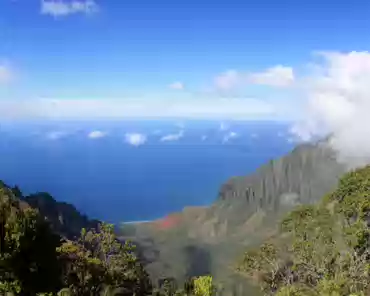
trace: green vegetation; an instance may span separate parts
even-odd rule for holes
[[[101,224],[98,230],[93,230],[87,231],[83,228],[80,238],[76,241],[66,241],[57,249],[64,267],[63,282],[63,286],[67,287],[72,295],[86,296],[93,295],[98,295],[105,291],[115,291],[125,295],[150,295],[151,287],[149,279],[142,266],[138,262],[137,258],[133,252],[133,248],[128,241],[124,245],[118,241],[115,236],[112,225],[105,224]]]
[[[348,173],[340,180],[338,188],[316,205],[302,205],[295,209],[286,216],[281,223],[280,234],[258,248],[246,252],[239,268],[240,272],[258,281],[265,295],[293,296],[311,296],[322,295],[327,296],[370,295],[370,182],[370,166]]]
[[[24,201],[19,190],[10,189],[4,185],[0,187],[0,295],[41,296],[48,296],[59,295],[72,296],[123,295],[128,296],[161,295],[183,295],[210,296],[214,291],[211,277],[200,277],[189,281],[184,289],[168,289],[167,281],[158,289],[153,288],[148,275],[135,253],[135,247],[129,242],[121,242],[116,238],[113,225],[102,223],[89,230],[82,228],[80,236],[76,239],[72,240],[60,235],[61,223],[56,226],[50,223],[57,219],[52,217],[46,218]],[[46,195],[46,202],[51,203],[50,197]],[[33,195],[33,203],[40,203]],[[76,221],[80,220],[75,213]]]
[[[49,291],[53,291],[59,287],[58,273],[60,275],[60,267],[57,257],[57,248],[59,244],[59,237],[50,232],[48,224],[42,219],[38,215],[36,211],[28,207],[22,209],[20,203],[7,188],[1,188],[0,193],[0,292],[7,292],[22,293],[26,295],[33,295],[37,292]]]
[[[259,295],[243,276],[259,283],[265,295],[296,296],[361,296],[370,295],[370,167],[350,172],[341,179],[338,188],[316,204],[318,198],[334,188],[337,178],[345,171],[325,148],[313,146],[299,149],[283,159],[275,161],[248,177],[235,178],[221,189],[220,199],[211,207],[186,209],[163,227],[165,221],[138,224],[122,230],[118,240],[112,225],[89,219],[78,212],[72,205],[57,202],[48,193],[39,193],[25,197],[18,187],[11,188],[0,182],[0,295],[49,296],[145,295],[166,296]],[[232,258],[247,247],[258,245],[264,242],[259,248],[247,250],[238,270],[236,275],[230,265]],[[275,222],[288,212],[292,211],[281,221],[278,233]],[[212,274],[222,289],[215,290],[214,279],[206,274]],[[309,204],[300,206],[291,211],[296,204]],[[137,248],[132,244],[129,240],[135,240]]]
[[[180,285],[190,277],[211,274],[215,282],[222,287],[221,295],[229,296],[250,295],[256,296],[262,294],[258,287],[245,280],[243,276],[235,272],[234,266],[236,259],[244,253],[245,249],[259,245],[278,232],[279,221],[298,204],[312,204],[318,202],[322,197],[336,188],[339,179],[348,169],[345,165],[337,162],[335,153],[325,141],[316,143],[300,145],[289,154],[265,164],[249,175],[230,178],[221,186],[218,197],[210,207],[194,207],[186,208],[181,212],[176,214],[179,224],[163,229],[159,223],[140,223],[121,227],[119,235],[124,238],[134,241],[137,246],[141,256],[145,259],[145,267],[153,280],[157,281],[165,277],[175,277]]]
[[[212,281],[212,277],[210,276],[204,276],[202,277],[196,278],[194,281],[194,292],[195,296],[210,296],[214,294],[214,287]]]

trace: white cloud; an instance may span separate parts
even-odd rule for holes
[[[0,64],[0,85],[3,84],[5,85],[11,82],[14,78],[14,74],[12,70],[8,65],[4,64]]]
[[[241,73],[236,70],[229,70],[215,77],[214,82],[215,87],[219,90],[226,91],[234,89],[246,83],[245,76],[245,75]]]
[[[98,7],[97,3],[93,0],[73,0],[69,1],[65,0],[41,0],[41,13],[43,14],[50,15],[56,17],[68,16],[68,15],[80,13],[85,14],[91,14],[97,11]]]
[[[224,136],[222,142],[225,143],[229,142],[229,141],[238,137],[240,136],[235,132],[231,132],[233,131],[230,132]]]
[[[64,131],[54,131],[50,132],[46,134],[46,138],[50,140],[57,140],[65,137],[69,135],[69,133]]]
[[[289,107],[301,119],[292,126],[291,133],[297,136],[301,140],[307,140],[328,135],[332,135],[330,143],[342,158],[370,158],[370,52],[353,52],[347,53],[331,52],[319,53],[320,59],[314,64],[313,71],[304,77],[295,76],[295,71],[288,67],[276,66],[259,73],[249,73],[243,74],[234,70],[229,71],[215,79],[215,84],[222,89],[229,89],[242,84],[254,83],[278,86],[287,86],[293,83],[296,96],[293,100],[287,100]],[[2,119],[23,119],[27,118],[46,119],[86,119],[107,118],[124,119],[137,118],[141,119],[174,118],[181,120],[185,118],[194,119],[212,119],[220,121],[237,120],[273,119],[288,115],[288,113],[279,113],[281,100],[275,98],[280,93],[276,92],[273,100],[268,101],[251,98],[222,98],[218,96],[201,98],[183,97],[175,100],[171,98],[149,98],[97,99],[50,99],[0,100],[0,110],[2,114]]]
[[[169,134],[162,137],[161,137],[160,141],[164,142],[169,141],[176,141],[180,139],[184,136],[184,131],[182,130],[177,133],[175,134]]]
[[[207,135],[203,135],[201,138],[202,142],[203,141],[207,140],[208,136]]]
[[[147,139],[146,135],[139,133],[126,133],[125,136],[125,141],[129,144],[134,146],[138,146],[142,145],[146,143]]]
[[[292,137],[288,137],[293,141],[296,136],[295,142],[296,141],[300,141],[307,142],[313,139],[313,137],[319,132],[323,134],[319,135],[322,137],[329,133],[323,129],[321,131],[316,128],[318,127],[310,126],[309,118],[306,119],[302,119],[304,120],[297,122],[292,126],[291,127],[289,131]]]
[[[257,73],[252,73],[248,75],[248,83],[258,84],[277,87],[286,87],[292,85],[294,81],[294,73],[292,68],[279,65],[267,69],[263,72]]]
[[[184,88],[184,84],[181,82],[175,82],[171,84],[168,86],[172,89],[177,90],[183,90]]]
[[[306,99],[306,110],[303,118],[293,126],[291,132],[296,135],[302,140],[309,140],[315,137],[321,137],[327,135],[331,135],[330,145],[338,152],[341,159],[355,162],[367,162],[370,158],[370,118],[369,114],[370,110],[370,52],[353,52],[347,53],[331,52],[327,53],[319,53],[323,61],[315,66],[316,71],[305,80],[305,86],[303,90],[303,95]]]
[[[104,137],[107,135],[106,133],[98,130],[93,130],[95,131],[91,131],[88,135],[88,138],[92,139],[96,139]]]
[[[262,72],[251,73],[249,72],[243,72],[235,70],[229,70],[215,77],[214,81],[214,85],[217,90],[224,91],[230,91],[235,90],[239,88],[254,84],[263,85],[274,87],[287,87],[293,84],[295,80],[293,68],[280,65],[278,65],[267,69]]]
[[[220,125],[219,130],[221,131],[225,131],[229,129],[229,125],[225,124],[227,123],[221,122]]]
[[[132,99],[128,98],[118,99],[33,99],[15,100],[0,100],[0,110],[3,114],[2,119],[56,119],[64,120],[68,119],[75,120],[98,119],[163,119],[167,118],[188,119],[204,119],[227,120],[233,119],[244,120],[254,120],[270,118],[277,116],[274,105],[266,101],[250,98],[214,98],[194,99],[190,97],[178,100],[168,99],[144,98]]]

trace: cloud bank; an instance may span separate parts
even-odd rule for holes
[[[318,137],[323,137],[327,135],[331,135],[330,142],[331,146],[337,151],[340,159],[354,163],[368,162],[370,156],[370,52],[352,52],[348,53],[330,52],[322,52],[317,54],[321,60],[313,65],[314,72],[304,81],[302,89],[305,100],[305,110],[303,118],[292,126],[291,132],[297,136],[302,140],[306,141]]]
[[[50,140],[58,140],[65,137],[69,135],[69,133],[64,131],[52,131],[46,134],[46,138]]]
[[[41,0],[41,14],[50,15],[56,17],[61,17],[79,13],[86,14],[90,14],[94,13],[98,10],[98,6],[96,2],[92,0],[74,0],[70,1],[64,0]]]
[[[126,133],[125,136],[125,142],[133,146],[140,146],[146,143],[147,139],[146,135],[139,133]]]
[[[291,85],[295,82],[295,77],[294,73],[293,68],[280,65],[276,65],[261,72],[252,73],[254,72],[242,72],[235,70],[229,70],[215,77],[214,81],[214,85],[218,90],[223,91],[228,91],[254,84],[257,85],[263,85],[273,87],[287,87]]]
[[[184,131],[182,130],[177,133],[175,134],[169,134],[162,137],[160,139],[161,142],[176,141],[180,139],[184,136]]]
[[[232,119],[248,120],[253,119],[270,118],[275,115],[275,110],[272,104],[263,100],[244,98],[206,98],[196,100],[190,97],[176,100],[172,98],[160,99],[131,98],[113,99],[35,99],[13,100],[0,100],[0,109],[3,115],[1,119],[54,119],[63,120],[70,119],[75,120],[98,119],[161,119],[165,118],[198,119],[219,119],[223,120]]]
[[[245,79],[246,80],[243,74],[238,72],[237,70],[229,70],[215,77],[214,82],[215,87],[220,90],[225,91],[231,90],[241,86],[246,83]]]
[[[291,67],[287,67],[280,65],[273,67],[268,69],[263,72],[259,73],[253,73],[248,75],[247,79],[250,83],[278,87],[285,87],[289,86],[293,84],[295,79],[293,70]]]
[[[299,117],[292,125],[291,132],[299,140],[307,141],[320,137],[331,135],[330,143],[342,159],[370,159],[370,82],[370,52],[321,52],[316,54],[306,73],[302,73],[289,67],[278,65],[256,73],[252,73],[230,70],[216,77],[214,83],[217,88],[227,90],[250,84],[261,84],[275,87],[270,100],[245,97],[221,97],[216,95],[212,97],[190,97],[185,96],[178,98],[134,98],[100,99],[79,98],[59,99],[48,98],[44,99],[0,100],[0,109],[2,113],[2,119],[75,119],[79,120],[92,119],[161,119],[165,118],[188,119],[209,119],[222,121],[235,120],[254,120],[290,118]],[[126,141],[135,145],[141,145],[147,140],[144,134],[127,134]],[[0,63],[0,83],[7,83],[12,75],[8,68]],[[282,102],[290,108],[280,110]],[[163,139],[176,139],[172,134]],[[285,101],[280,99],[287,95],[291,96]],[[59,138],[57,134],[50,138]],[[230,135],[227,141],[235,136]],[[42,1],[48,3],[53,1]]]
[[[92,139],[96,139],[105,137],[106,135],[106,133],[98,130],[94,130],[96,131],[92,131],[88,134],[88,138]]]

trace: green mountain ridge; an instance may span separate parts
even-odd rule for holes
[[[241,295],[247,293],[259,294],[255,289],[244,280],[240,281],[238,276],[234,272],[233,263],[243,252],[247,248],[259,244],[276,233],[276,225],[283,215],[297,205],[315,203],[323,196],[335,188],[340,177],[349,170],[348,166],[337,162],[335,153],[328,145],[325,140],[314,144],[304,144],[299,146],[286,156],[269,162],[250,175],[242,177],[233,177],[221,186],[219,197],[210,207],[193,207],[185,208],[182,212],[173,214],[161,220],[122,227],[121,231],[122,237],[132,239],[140,248],[148,263],[146,268],[152,277],[157,280],[168,277],[176,277],[180,282],[191,276],[197,276],[207,274],[212,274],[218,282],[224,286],[225,295]]]
[[[211,274],[220,286],[220,295],[259,295],[259,289],[235,272],[235,263],[247,249],[258,245],[277,234],[277,225],[283,215],[299,204],[314,204],[336,187],[339,178],[351,168],[336,161],[336,153],[328,146],[326,140],[317,143],[300,145],[286,156],[269,162],[250,175],[231,178],[221,186],[218,198],[208,207],[186,207],[182,211],[152,222],[132,224],[125,224],[118,229],[119,239],[123,241],[132,240],[137,247],[136,252],[143,263],[154,284],[162,282],[166,279],[175,279],[181,287],[189,278]],[[21,206],[34,208],[50,223],[52,228],[57,234],[70,239],[79,236],[81,228],[96,229],[100,221],[90,219],[83,215],[72,205],[56,201],[50,194],[42,192],[24,196],[18,187],[11,188],[2,182],[2,187],[9,188],[20,201]]]

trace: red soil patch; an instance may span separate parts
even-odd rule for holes
[[[175,215],[171,215],[156,221],[155,223],[156,227],[162,230],[165,230],[173,228],[177,226],[180,222],[180,217]]]

